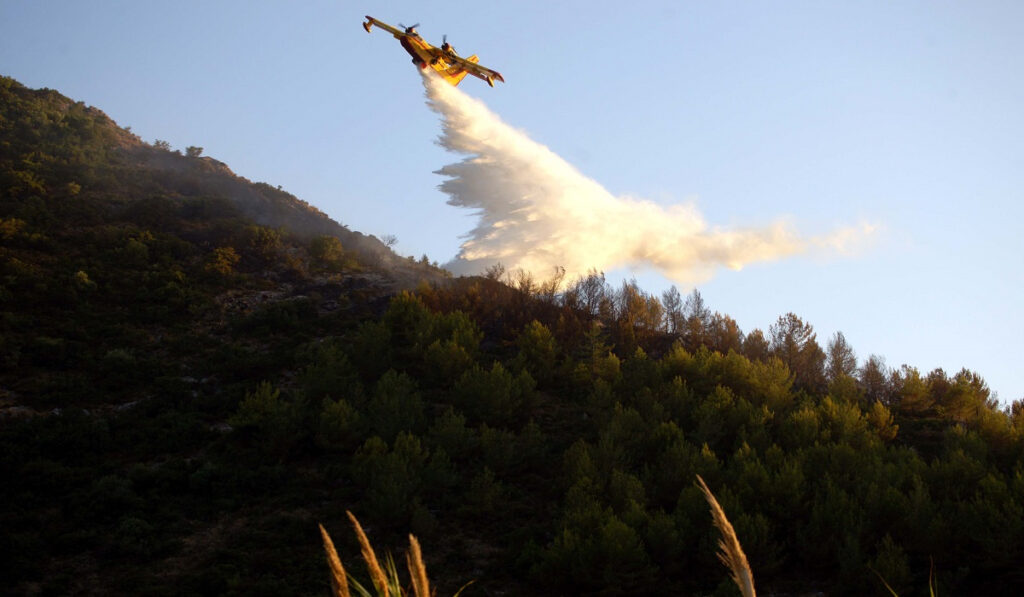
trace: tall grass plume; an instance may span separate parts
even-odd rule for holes
[[[360,523],[350,511],[346,511],[356,533],[361,549],[361,554],[366,564],[374,591],[370,591],[344,569],[329,535],[322,525],[319,525],[328,563],[331,573],[332,597],[350,597],[350,586],[359,597],[433,597],[419,542],[413,534],[409,535],[409,549],[406,555],[406,562],[411,581],[411,588],[404,588],[394,559],[388,553],[382,566]],[[458,597],[466,587],[474,581],[469,581],[454,596]]]
[[[350,597],[347,580],[346,573],[330,537],[322,524],[319,527],[331,574],[332,593],[333,597]]]
[[[744,552],[733,528],[719,503],[702,478],[697,474],[697,481],[706,499],[709,504],[714,523],[722,535],[718,544],[719,550],[718,557],[726,567],[730,569],[734,581],[744,597],[755,597],[753,575]]]
[[[357,519],[350,511],[345,511],[354,528],[361,547],[361,552],[367,566],[373,584],[381,597],[390,597],[388,579],[380,565],[371,544]]]

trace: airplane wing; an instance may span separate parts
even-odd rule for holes
[[[369,33],[372,25],[384,30],[396,37],[401,37],[405,32],[401,30],[386,24],[368,15],[366,16],[367,22],[363,24],[363,28]]]
[[[449,59],[463,68],[469,73],[490,83],[491,81],[496,80],[504,82],[504,79],[500,73],[494,70],[487,68],[476,63],[458,56],[450,56]]]

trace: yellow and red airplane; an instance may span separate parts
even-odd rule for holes
[[[502,74],[478,64],[478,57],[474,55],[464,58],[457,55],[453,47],[447,43],[445,34],[441,48],[435,47],[424,41],[416,31],[417,24],[409,27],[399,24],[402,29],[395,28],[367,15],[367,21],[361,25],[369,34],[373,25],[392,34],[412,57],[412,62],[422,69],[432,68],[453,86],[457,86],[468,73],[485,81],[493,88],[495,80],[504,82]]]

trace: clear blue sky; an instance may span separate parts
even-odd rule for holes
[[[482,63],[502,72],[508,82],[493,89],[471,78],[460,87],[614,193],[670,204],[692,200],[709,224],[725,228],[762,225],[784,216],[807,237],[867,221],[880,227],[872,245],[855,255],[841,258],[810,255],[720,272],[699,288],[710,307],[734,317],[745,331],[767,327],[789,310],[815,326],[822,344],[839,329],[863,358],[882,355],[890,366],[978,370],[1004,402],[1024,397],[1024,317],[1021,313],[1024,193],[1024,3],[1015,1],[739,2],[338,2],[103,2],[0,0],[0,72],[33,87],[49,87],[99,108],[146,140],[165,139],[178,149],[197,144],[247,178],[282,186],[357,231],[398,235],[398,251],[443,262],[455,255],[473,216],[446,204],[434,171],[458,158],[437,147],[438,117],[424,105],[422,84],[401,47],[379,30],[368,36],[359,25],[365,13],[393,24],[418,22],[425,40],[439,42],[444,32],[462,54],[478,53]],[[647,290],[659,293],[671,283],[653,273],[633,272]]]

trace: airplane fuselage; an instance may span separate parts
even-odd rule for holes
[[[401,45],[410,55],[415,63],[421,68],[426,68],[429,58],[428,45],[416,34],[406,34],[398,36]]]
[[[441,48],[435,47],[423,40],[415,30],[416,25],[402,29],[395,28],[367,15],[367,21],[361,25],[369,33],[374,25],[391,33],[420,69],[425,69],[429,66],[450,84],[458,85],[469,73],[493,86],[495,80],[504,81],[500,73],[479,65],[477,56],[473,55],[466,58],[459,57],[445,39]]]
[[[399,40],[401,45],[411,57],[414,64],[421,69],[425,70],[428,66],[432,68],[440,75],[451,84],[456,85],[469,73],[456,64],[454,60],[450,60],[446,53],[426,42],[414,32],[393,35]],[[474,62],[477,58],[473,56],[469,59]]]

